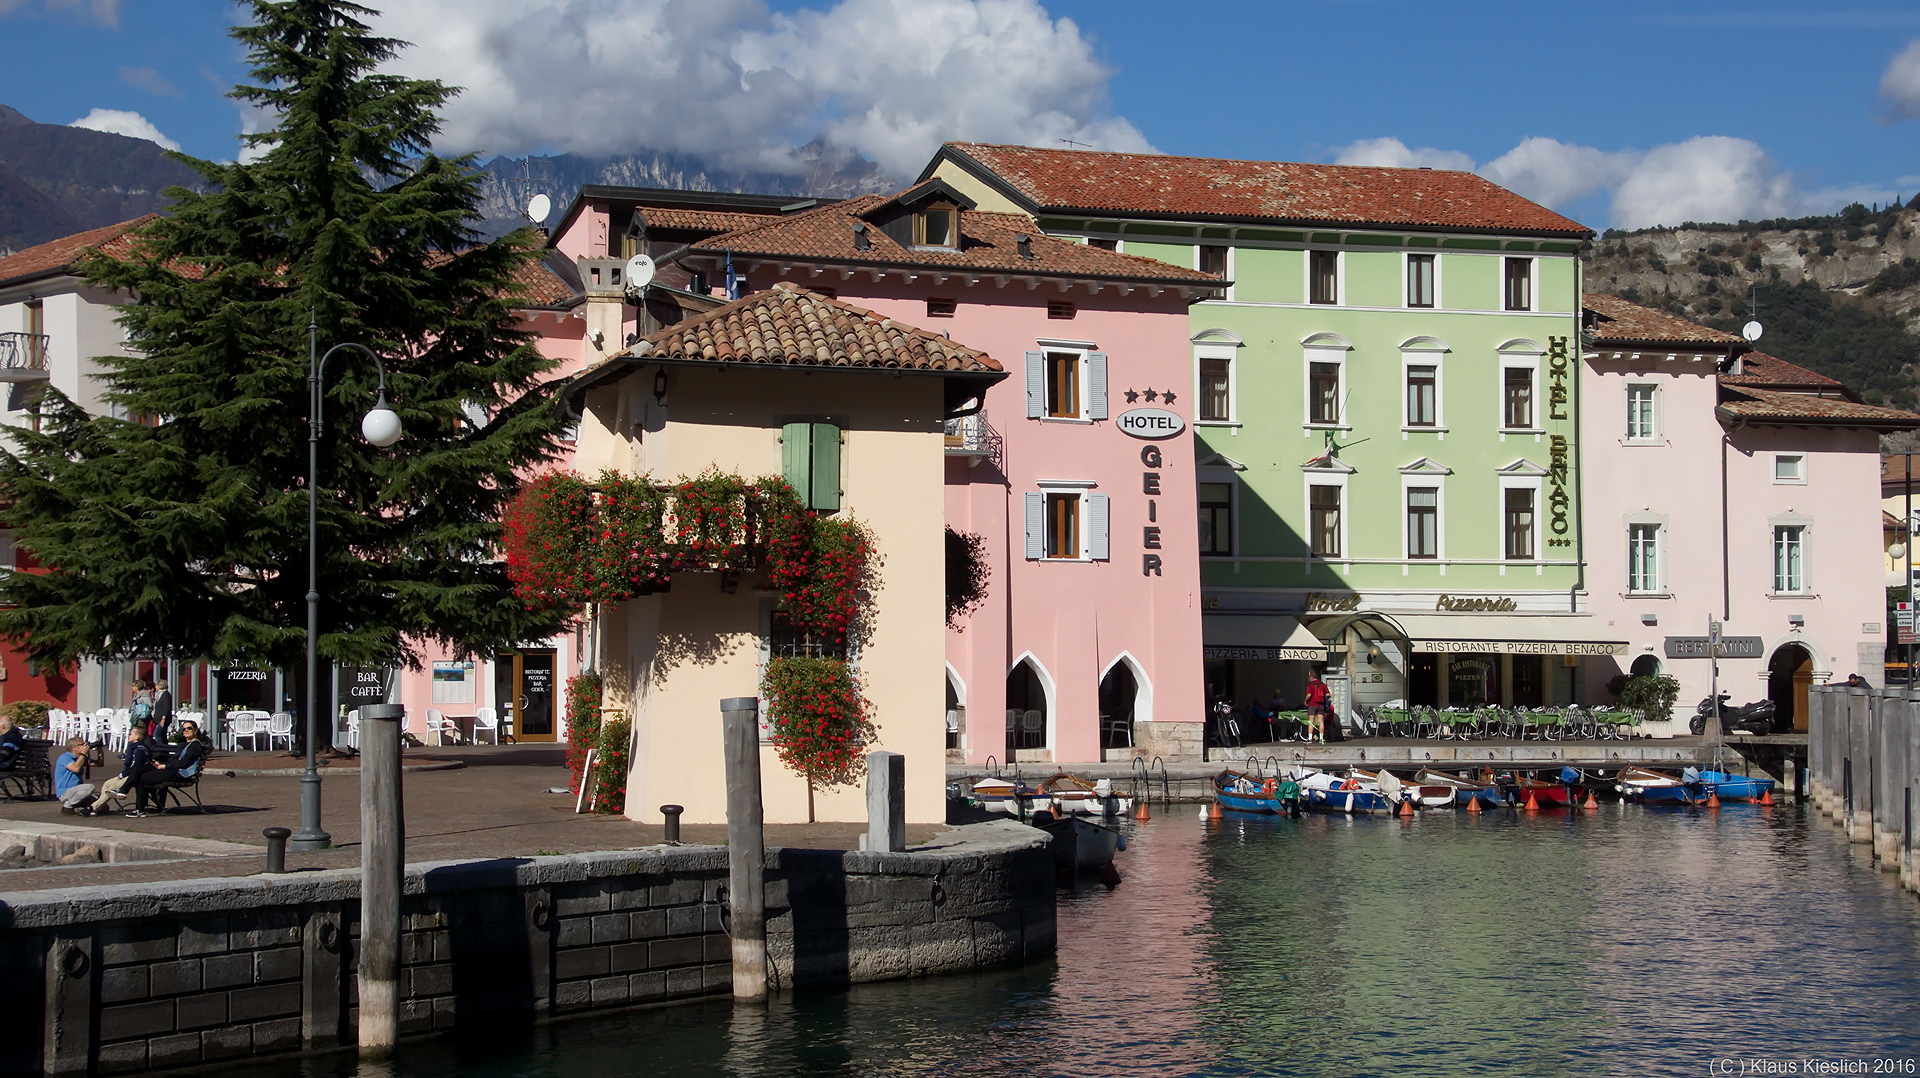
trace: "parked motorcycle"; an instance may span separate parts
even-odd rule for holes
[[[1722,732],[1761,735],[1773,733],[1775,705],[1771,698],[1736,707],[1728,703],[1730,694],[1720,693],[1719,706]],[[1711,696],[1700,701],[1690,724],[1690,731],[1696,735],[1704,734],[1715,710],[1715,699]]]

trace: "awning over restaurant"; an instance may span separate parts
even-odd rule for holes
[[[1427,615],[1395,615],[1395,620],[1405,628],[1416,653],[1607,656],[1627,654],[1629,642],[1609,638],[1617,632],[1598,619],[1585,616],[1496,616],[1431,614]]]
[[[1282,615],[1204,614],[1203,619],[1203,653],[1205,659],[1242,659],[1328,661],[1327,646],[1294,617]]]

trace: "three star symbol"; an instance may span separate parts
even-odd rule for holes
[[[1142,392],[1129,388],[1124,393],[1126,400],[1129,404],[1135,403],[1143,397],[1149,403],[1159,400],[1168,405],[1173,405],[1176,401],[1176,395],[1172,390],[1158,391],[1148,388]]]

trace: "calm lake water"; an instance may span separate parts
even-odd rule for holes
[[[1892,1060],[1895,1075],[1920,1070],[1920,907],[1826,822],[1811,822],[1795,807],[1673,811],[1613,805],[1588,813],[1437,815],[1412,820],[1235,818],[1208,824],[1188,805],[1131,829],[1120,887],[1061,894],[1058,961],[1010,971],[814,992],[737,1012],[731,1003],[696,1004],[560,1023],[502,1042],[410,1042],[392,1067],[360,1068],[347,1056],[243,1069],[251,1075],[511,1076],[850,1075],[1574,1075],[1709,1074],[1716,1060]]]

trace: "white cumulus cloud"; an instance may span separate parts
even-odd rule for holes
[[[1342,165],[1417,168],[1422,167],[1447,170],[1470,171],[1474,166],[1473,157],[1460,151],[1443,150],[1429,147],[1411,148],[1395,137],[1381,137],[1356,141],[1336,151],[1335,163]]]
[[[1478,168],[1479,173],[1501,186],[1548,206],[1563,206],[1617,186],[1630,175],[1642,156],[1634,151],[1609,152],[1538,136],[1524,139],[1510,151]]]
[[[1749,140],[1724,136],[1701,136],[1649,150],[1614,192],[1610,216],[1614,226],[1628,229],[1685,222],[1725,222],[1790,215],[1810,208],[1789,175],[1779,172],[1760,146]]]
[[[1879,94],[1889,105],[1888,119],[1920,118],[1920,38],[1915,38],[1889,63],[1880,80]]]
[[[71,122],[68,126],[110,133],[152,141],[169,150],[180,150],[180,144],[161,133],[155,125],[138,112],[131,111],[94,108],[86,116]]]
[[[896,177],[912,176],[943,140],[964,139],[1055,146],[1064,138],[1106,149],[1152,150],[1142,133],[1107,108],[1108,69],[1074,21],[1051,18],[1037,0],[838,0],[829,6],[776,15],[760,0],[409,0],[375,19],[378,32],[414,43],[390,65],[393,71],[465,88],[447,107],[437,147],[446,151],[523,152],[546,149],[601,155],[648,149],[696,155],[734,168],[791,168],[791,149],[823,134],[837,144],[859,149]]]

